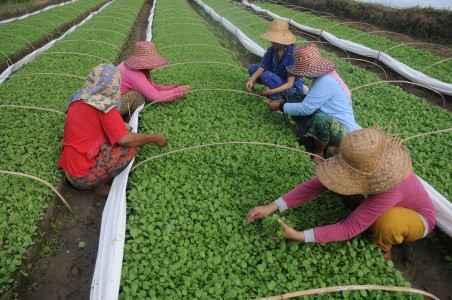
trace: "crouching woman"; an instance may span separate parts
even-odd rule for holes
[[[75,93],[70,99],[65,122],[62,150],[58,164],[63,170],[67,179],[75,188],[83,190],[95,189],[100,194],[106,194],[110,180],[124,169],[136,154],[138,146],[150,143],[154,143],[162,147],[166,145],[166,140],[164,136],[133,133],[129,133],[119,111],[121,105],[120,86],[120,73],[114,65],[103,64],[93,69],[89,75],[84,87]]]
[[[247,220],[249,222],[264,218],[277,210],[282,211],[300,206],[314,198],[327,189],[342,195],[364,195],[364,199],[358,207],[346,218],[335,224],[328,225],[302,231],[298,231],[282,223],[286,238],[302,242],[324,243],[348,240],[358,235],[370,227],[373,232],[375,243],[384,251],[386,259],[391,257],[391,250],[393,246],[407,242],[412,242],[422,238],[432,231],[435,225],[435,212],[431,199],[412,169],[412,165],[409,153],[402,144],[378,129],[361,129],[344,136],[339,148],[339,154],[316,165],[316,177],[299,185],[272,203],[254,208],[248,213]]]

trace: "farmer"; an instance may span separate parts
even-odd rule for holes
[[[172,102],[184,96],[190,89],[190,85],[160,85],[154,82],[150,77],[150,71],[165,65],[169,62],[159,54],[155,46],[152,42],[140,41],[135,44],[134,53],[118,66],[121,76],[120,90],[123,100],[120,110],[123,115],[132,113],[139,105],[144,104],[144,98],[153,102]]]
[[[282,101],[272,101],[267,103],[272,111],[280,110],[291,116],[303,117],[312,115],[315,111],[320,111],[336,119],[344,128],[347,133],[361,128],[355,120],[352,104],[351,93],[347,86],[337,73],[335,64],[322,57],[318,48],[314,43],[311,43],[301,48],[296,49],[294,54],[295,60],[295,64],[287,71],[291,74],[298,76],[304,76],[313,79],[313,84],[303,101],[299,103],[285,103]]]
[[[93,69],[89,75],[84,87],[71,96],[65,123],[62,152],[59,161],[59,165],[63,170],[67,179],[75,188],[83,190],[94,189],[100,194],[105,195],[108,191],[108,184],[110,180],[124,169],[135,155],[139,146],[150,143],[154,143],[162,147],[167,143],[165,137],[161,135],[154,135],[129,133],[118,109],[120,105],[120,73],[114,65],[102,64]]]
[[[246,89],[249,93],[253,88],[256,82],[265,85],[267,88],[262,94],[273,100],[278,100],[284,97],[295,97],[298,95],[303,95],[303,79],[287,72],[288,68],[293,67],[294,61],[293,53],[294,51],[294,44],[296,40],[295,36],[290,32],[288,22],[281,20],[274,20],[270,25],[268,31],[261,36],[270,41],[273,45],[268,48],[260,64],[251,64],[248,69],[250,76],[246,83]]]
[[[361,195],[365,197],[361,203],[349,216],[337,223],[300,231],[294,229],[281,222],[286,238],[302,242],[323,243],[348,240],[358,235],[370,227],[373,232],[375,242],[384,252],[386,258],[390,259],[392,246],[421,239],[434,229],[435,223],[435,212],[431,199],[412,170],[412,164],[409,153],[401,143],[380,130],[370,128],[355,131],[345,136],[342,141],[339,148],[339,154],[316,165],[316,176],[305,182],[300,184],[291,191],[269,204],[253,208],[247,215],[247,221],[252,222],[266,217],[279,209],[280,212],[300,206],[312,200],[327,189],[342,195]]]

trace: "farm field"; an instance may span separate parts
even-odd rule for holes
[[[64,114],[67,104],[67,99],[83,82],[90,69],[102,62],[114,61],[119,54],[122,45],[126,40],[136,15],[143,4],[144,0],[117,0],[103,11],[37,59],[23,68],[0,87],[0,125],[2,129],[0,137],[0,170],[21,172],[36,176],[47,181],[55,186],[62,178],[56,167],[56,163],[59,153],[64,121]],[[0,295],[11,286],[15,272],[20,268],[25,251],[34,243],[40,219],[50,201],[55,199],[54,194],[45,186],[30,179],[1,174],[0,179],[2,204],[0,210]],[[111,25],[104,20],[119,14],[123,15],[121,22],[125,25],[111,30]],[[6,105],[31,106],[50,110],[23,109]]]
[[[193,89],[182,99],[173,103],[147,103],[139,118],[139,132],[164,134],[169,140],[165,148],[149,145],[140,148],[128,180],[126,195],[127,220],[119,299],[256,299],[295,291],[335,286],[372,284],[388,286],[410,287],[414,282],[391,261],[387,261],[366,233],[349,241],[327,244],[293,243],[274,236],[276,217],[280,217],[298,229],[334,223],[349,215],[350,208],[345,199],[332,193],[327,193],[301,207],[252,224],[245,223],[246,212],[257,205],[271,202],[314,174],[314,165],[297,141],[286,116],[268,111],[264,96],[244,91],[244,86],[248,73],[237,42],[205,14],[193,0],[114,0],[105,9],[14,74],[0,86],[0,200],[0,300],[19,286],[18,279],[29,277],[24,268],[31,248],[43,239],[40,223],[48,210],[59,200],[48,186],[31,179],[17,176],[17,172],[35,176],[60,190],[65,184],[64,174],[57,168],[68,98],[81,86],[90,70],[97,64],[120,62],[132,49],[134,40],[143,35],[147,9],[155,3],[155,13],[152,22],[152,39],[161,54],[170,61],[169,65],[151,71],[151,76],[158,84],[189,84]],[[451,113],[392,84],[374,84],[381,80],[375,72],[356,66],[334,52],[322,49],[322,54],[336,63],[339,73],[353,92],[353,104],[358,123],[363,127],[378,126],[404,139],[423,133],[452,127]],[[0,44],[0,65],[12,57],[20,56],[31,40],[38,41],[89,11],[109,2],[105,0],[81,0],[69,5],[27,19],[11,28],[11,42]],[[416,172],[448,198],[452,200],[452,139],[449,135],[438,134],[407,140]],[[202,0],[264,48],[270,44],[260,37],[270,23],[234,1]],[[420,296],[378,291],[357,291],[327,294],[314,299],[424,299]],[[303,24],[334,29],[332,33],[349,37],[360,34],[353,29],[307,13],[297,13],[294,19]],[[439,59],[429,52],[410,47],[395,47],[393,51],[420,69]],[[446,63],[428,69],[431,75],[452,82]],[[296,12],[280,5],[258,2],[262,6],[282,15]],[[388,39],[380,42],[370,41],[367,46],[392,47],[398,44]],[[375,36],[360,35],[358,42],[366,43]],[[91,282],[92,276],[78,272],[82,280]],[[297,36],[297,45],[307,42],[303,37]],[[106,283],[92,280],[92,287]],[[0,36],[8,30],[0,24]],[[92,203],[102,210],[103,203]]]
[[[324,50],[322,53],[336,63],[339,73],[352,91],[354,108],[358,123],[363,127],[378,126],[402,137],[406,138],[423,132],[427,132],[452,127],[452,117],[451,113],[430,104],[424,99],[406,92],[400,88],[389,84],[383,84],[366,87],[361,86],[376,82],[380,80],[376,74],[356,66],[332,53]],[[452,175],[452,166],[448,161],[452,140],[444,135],[432,135],[426,138],[412,139],[408,144],[414,162],[415,172],[429,182],[449,199],[452,195],[452,187],[449,183]],[[269,22],[240,6],[235,7],[232,3],[215,0],[208,0],[204,2],[225,17],[262,46],[265,48],[269,45],[259,36],[266,30]],[[303,41],[299,36],[299,42]]]
[[[129,182],[128,203],[128,224],[123,271],[121,299],[153,298],[160,299],[245,299],[276,294],[286,291],[341,284],[362,283],[375,283],[391,285],[409,284],[366,238],[358,238],[351,242],[321,246],[274,241],[265,235],[262,224],[244,225],[244,218],[248,210],[257,204],[275,199],[300,181],[312,175],[312,166],[306,155],[295,150],[279,149],[266,145],[230,144],[190,149],[172,154],[173,150],[204,144],[254,141],[264,143],[295,146],[294,138],[280,115],[270,113],[258,98],[237,92],[212,90],[210,89],[240,89],[246,72],[237,64],[237,60],[222,48],[219,41],[185,0],[170,2],[158,1],[154,23],[154,39],[162,53],[173,65],[153,72],[153,77],[160,82],[178,82],[192,84],[193,90],[184,101],[169,105],[148,106],[142,114],[140,122],[144,131],[163,132],[169,139],[169,147],[163,152],[157,148],[147,147],[141,150]],[[285,216],[297,225],[303,227],[336,221],[347,212],[340,199],[331,195],[327,195],[303,208]],[[353,298],[390,298],[389,294],[364,292],[349,295]],[[325,260],[332,262],[326,266]]]
[[[452,61],[446,57],[435,54],[428,50],[424,49],[416,48],[416,43],[411,45],[410,42],[401,41],[397,35],[392,35],[393,39],[376,34],[379,32],[372,34],[352,27],[349,24],[335,20],[327,16],[319,16],[307,11],[302,11],[294,9],[277,4],[266,2],[256,2],[261,7],[267,9],[283,17],[291,18],[301,24],[327,31],[342,39],[349,40],[386,53],[390,55],[403,63],[432,77],[448,83],[452,83],[452,75],[450,71],[452,68]],[[418,43],[420,47],[426,44]],[[442,46],[436,46],[439,50]]]
[[[48,38],[56,33],[60,34],[62,29],[69,24],[73,23],[80,17],[100,6],[108,1],[102,0],[86,0],[80,1],[60,7],[55,8],[27,18],[4,24],[0,24],[0,37],[2,41],[0,48],[0,66],[4,65],[8,65],[15,61],[17,57],[25,52],[35,49],[38,44],[49,40]]]

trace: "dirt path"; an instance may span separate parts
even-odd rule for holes
[[[91,282],[96,259],[102,212],[106,199],[91,192],[75,190],[64,182],[60,189],[62,193],[74,210],[73,215],[55,199],[56,205],[48,209],[41,224],[41,236],[35,246],[30,250],[24,263],[24,270],[29,276],[20,276],[18,288],[11,294],[16,294],[16,299],[25,300],[35,300],[39,299],[48,300],[78,300],[89,299]],[[138,39],[144,39],[147,26],[147,20],[152,2],[148,1],[143,7],[138,17],[133,30],[130,34],[128,42],[123,46],[122,53],[116,62],[117,63],[124,57],[124,53],[129,53],[129,49]]]

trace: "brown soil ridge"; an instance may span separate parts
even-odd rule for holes
[[[61,36],[69,29],[73,26],[79,23],[85,19],[88,15],[97,10],[111,0],[106,0],[89,10],[84,12],[75,19],[71,21],[60,26],[51,32],[46,36],[43,37],[39,40],[31,44],[20,50],[13,55],[9,56],[9,63],[15,63],[27,55],[43,46],[52,40],[57,38]],[[0,64],[0,73],[9,67],[8,60],[5,62]]]
[[[0,298],[2,300],[18,299],[23,300],[43,299],[48,300],[89,300],[91,283],[97,255],[102,213],[106,198],[97,195],[90,191],[78,191],[65,182],[58,188],[62,194],[71,206],[74,212],[73,214],[56,198],[54,204],[48,208],[40,224],[40,236],[36,238],[35,244],[26,254],[22,263],[23,269],[17,273],[17,286]],[[129,36],[115,62],[120,62],[123,58],[125,53],[129,53],[136,40],[144,39],[148,22],[148,18],[152,2],[146,0],[130,32]]]

